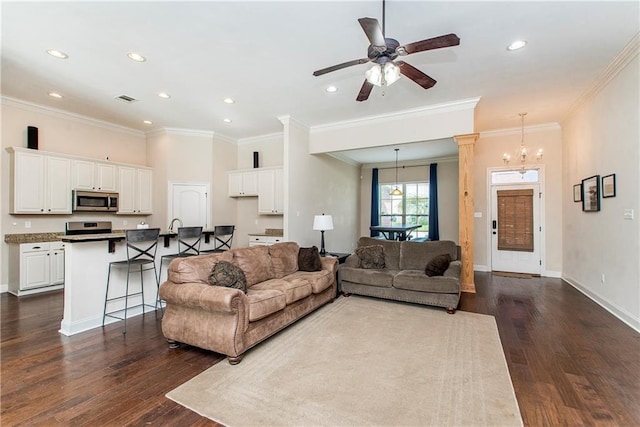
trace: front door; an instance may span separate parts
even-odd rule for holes
[[[205,229],[209,228],[209,202],[208,198],[209,188],[208,184],[186,183],[169,183],[170,202],[169,213],[169,221],[174,218],[179,218],[182,222],[183,226],[201,226]]]
[[[517,185],[492,185],[492,211],[491,232],[492,248],[491,267],[492,271],[497,271],[521,273],[540,275],[541,271],[540,230],[539,212],[540,206],[540,199],[539,184],[521,184]]]

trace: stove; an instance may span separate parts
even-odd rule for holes
[[[73,235],[96,234],[108,234],[112,232],[112,221],[95,221],[91,222],[77,221],[70,221],[65,224],[65,235]]]

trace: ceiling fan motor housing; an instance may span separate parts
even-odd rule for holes
[[[397,58],[398,54],[396,50],[400,45],[398,41],[394,39],[390,38],[385,38],[386,46],[386,50],[380,51],[378,47],[369,44],[368,51],[368,58],[372,61],[381,64],[387,63],[387,60],[380,61],[381,58],[388,58],[388,60],[393,60]]]

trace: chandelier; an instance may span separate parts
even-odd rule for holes
[[[391,196],[399,196],[403,195],[403,192],[399,189],[398,184],[398,165],[397,167],[398,159],[398,153],[399,149],[395,148],[396,155],[395,164],[395,187],[390,193]]]
[[[524,119],[527,114],[526,112],[519,114],[521,118],[521,141],[519,149],[517,152],[517,156],[521,164],[519,172],[524,175],[526,172],[525,164],[527,159],[528,154],[528,150],[524,144]],[[505,152],[502,157],[502,159],[505,164],[509,164],[511,159],[511,155],[507,152]],[[543,156],[543,151],[540,147],[537,151],[535,156],[536,160],[540,160]]]

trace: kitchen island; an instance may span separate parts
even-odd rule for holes
[[[109,263],[113,261],[125,260],[127,256],[124,232],[101,234],[89,234],[73,236],[62,236],[61,240],[65,243],[64,313],[59,332],[65,335],[73,335],[102,325],[108,269]],[[166,273],[161,272],[159,268],[162,255],[175,254],[178,250],[175,232],[162,232],[159,238],[156,256],[156,269],[165,281]],[[153,271],[144,271],[144,304],[155,306],[157,287]],[[110,295],[121,295],[125,293],[126,269],[115,268],[111,270]],[[130,298],[129,306],[139,306],[128,311],[127,319],[142,314],[144,306],[140,306],[142,296],[134,296]],[[130,279],[130,288],[139,289],[139,274],[133,274]],[[203,236],[200,250],[212,250],[215,239],[206,244]],[[107,318],[106,323],[118,322],[117,319]],[[214,230],[207,230],[202,232],[212,234]],[[154,310],[145,307],[146,312]],[[167,263],[162,267],[166,271]]]

